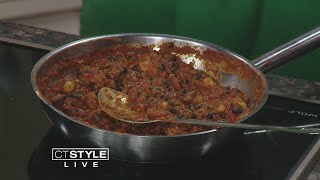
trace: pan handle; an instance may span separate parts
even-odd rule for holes
[[[294,58],[296,57],[304,54],[311,50],[316,49],[314,48],[320,47],[320,27],[317,27],[317,28],[291,41],[265,54],[259,57],[252,61],[256,67],[260,69],[262,72],[267,73],[275,69],[288,62]]]

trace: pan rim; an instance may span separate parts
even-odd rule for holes
[[[92,130],[101,132],[102,133],[112,134],[125,137],[129,136],[129,138],[133,136],[139,138],[175,138],[188,137],[207,134],[216,132],[222,128],[216,129],[212,129],[207,131],[203,131],[195,133],[190,133],[186,134],[169,136],[167,135],[140,135],[116,132],[98,128],[90,125],[85,124],[78,120],[69,116],[58,109],[51,104],[42,94],[38,88],[36,81],[37,74],[42,65],[52,56],[66,49],[78,44],[84,43],[89,41],[107,38],[113,38],[131,36],[137,36],[153,38],[165,38],[174,40],[175,39],[184,41],[188,43],[197,44],[210,48],[215,50],[222,51],[235,58],[244,62],[262,78],[265,83],[265,89],[263,97],[260,103],[256,107],[249,115],[234,122],[235,123],[240,123],[248,119],[259,111],[263,107],[267,100],[269,95],[269,84],[265,76],[261,70],[256,67],[253,63],[244,57],[230,50],[215,44],[200,40],[192,38],[174,35],[153,33],[118,33],[116,34],[112,34],[95,36],[82,39],[68,43],[57,48],[51,51],[41,58],[33,67],[31,73],[31,83],[34,91],[40,100],[46,105],[60,115],[68,120],[81,126],[84,126]]]

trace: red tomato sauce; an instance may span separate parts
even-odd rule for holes
[[[214,127],[196,125],[180,124],[168,122],[162,122],[143,125],[136,125],[119,121],[114,119],[103,112],[99,105],[97,98],[97,94],[102,87],[108,87],[124,93],[128,95],[130,105],[133,110],[145,113],[146,118],[153,119],[192,118],[192,119],[233,122],[249,113],[249,97],[238,89],[220,86],[218,82],[206,73],[202,71],[194,69],[193,64],[186,64],[172,52],[183,51],[169,43],[162,45],[159,51],[155,51],[152,46],[123,45],[108,48],[96,51],[76,59],[62,60],[43,71],[37,77],[37,83],[41,92],[53,105],[66,114],[81,122],[98,128],[116,132],[143,135],[176,135],[194,133],[213,129]]]

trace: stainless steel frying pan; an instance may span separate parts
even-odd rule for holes
[[[214,52],[224,59],[223,66],[218,65],[222,70],[221,83],[224,86],[229,86],[238,88],[250,96],[252,105],[254,106],[252,113],[248,116],[235,122],[241,123],[255,114],[264,104],[268,96],[268,84],[263,72],[268,72],[293,58],[319,46],[320,42],[320,27],[250,62],[243,57],[231,51],[213,44],[189,38],[177,36],[158,34],[118,34],[94,37],[81,40],[67,44],[52,51],[39,60],[32,70],[31,77],[32,85],[36,93],[41,100],[45,110],[51,122],[69,138],[79,143],[99,147],[106,147],[110,148],[110,157],[123,160],[148,162],[177,160],[189,158],[198,158],[218,149],[225,143],[239,135],[239,130],[228,128],[222,128],[198,133],[174,136],[141,136],[116,133],[91,127],[73,119],[56,108],[42,95],[38,88],[36,81],[37,76],[49,66],[61,60],[75,58],[91,52],[95,50],[120,44],[135,43],[146,45],[155,44],[160,44],[166,42],[172,42],[177,46],[190,46],[202,52],[208,50]],[[206,71],[206,65],[217,63],[213,60],[200,56],[195,64],[194,68]]]

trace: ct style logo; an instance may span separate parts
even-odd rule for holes
[[[63,163],[63,167],[67,168],[74,167],[84,167],[82,168],[91,167],[95,168],[99,167],[99,161],[105,160],[109,160],[109,148],[52,148],[52,160],[57,161],[62,161]]]

